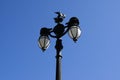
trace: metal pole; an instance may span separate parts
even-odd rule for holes
[[[63,48],[62,44],[62,40],[58,38],[56,41],[56,47],[55,45],[56,51],[56,80],[61,80],[61,60],[62,58],[61,51]]]

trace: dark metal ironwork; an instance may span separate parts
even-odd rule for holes
[[[73,17],[69,20],[68,24],[67,22],[65,27],[63,24],[61,24],[65,17],[65,15],[64,14],[59,12],[55,12],[57,15],[58,16],[54,18],[56,24],[57,22],[57,25],[53,28],[45,28],[47,27],[41,28],[40,32],[40,36],[38,40],[39,42],[39,44],[43,43],[45,44],[42,44],[42,47],[41,44],[40,46],[43,51],[45,51],[47,49],[48,45],[48,44],[50,41],[49,40],[49,36],[53,38],[56,38],[56,43],[55,47],[56,51],[56,80],[61,80],[61,60],[62,58],[61,51],[63,48],[62,41],[61,37],[65,35],[70,29],[71,31],[71,29],[74,25],[75,27],[76,30],[75,30],[76,32],[74,32],[75,36],[71,33],[73,35],[70,35],[74,37],[72,37],[73,39],[73,41],[77,41],[78,38],[75,38],[79,36],[77,32],[78,32],[77,29],[81,29],[80,28],[76,28],[76,27],[80,27],[78,26],[79,24],[79,19],[78,21],[77,17]],[[45,39],[41,39],[41,42],[40,40],[41,36],[45,36]],[[72,30],[73,32],[74,30],[74,29]],[[46,46],[47,44],[47,48]]]

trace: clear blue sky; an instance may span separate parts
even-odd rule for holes
[[[80,25],[82,30],[82,34],[80,38],[76,44],[71,40],[67,34],[63,38],[64,49],[62,51],[63,58],[62,61],[62,79],[65,80],[120,80],[120,0],[0,0],[0,80],[55,80],[55,48],[54,50],[55,40],[51,38],[51,45],[44,54],[39,48],[37,42],[39,35],[39,31],[41,27],[54,27],[55,25],[53,19],[56,15],[53,13],[56,11],[60,11],[67,15],[66,16],[64,23],[68,21],[70,17],[75,16],[80,19]]]

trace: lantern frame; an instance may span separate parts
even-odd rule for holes
[[[47,36],[40,36],[38,40],[38,45],[42,50],[43,51],[44,51],[49,47],[50,43],[50,38]]]
[[[81,35],[81,30],[79,26],[71,26],[68,32],[68,34],[70,37],[71,38],[72,38],[75,43]]]

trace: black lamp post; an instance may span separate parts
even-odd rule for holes
[[[55,18],[54,19],[57,24],[54,28],[41,28],[40,32],[40,36],[38,40],[39,47],[43,50],[41,51],[44,51],[49,47],[50,43],[50,38],[48,37],[56,38],[56,43],[55,47],[56,51],[56,80],[61,80],[61,60],[62,58],[61,51],[63,48],[62,41],[61,37],[63,36],[68,32],[69,35],[73,40],[75,43],[80,36],[81,35],[81,31],[79,25],[79,21],[76,17],[72,17],[69,21],[68,24],[67,22],[65,27],[63,24],[61,24],[63,20],[65,17],[65,15],[59,12],[54,12],[59,15]]]

